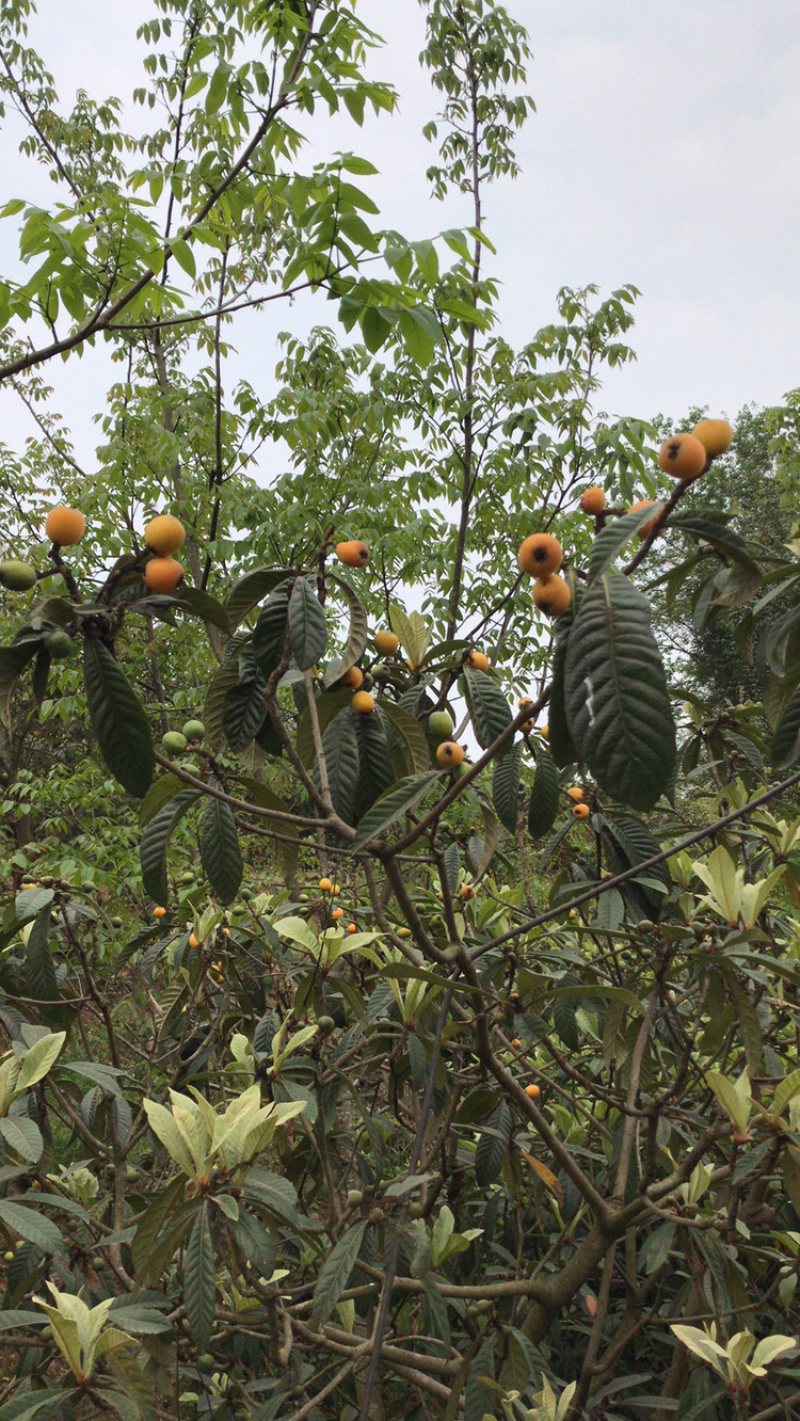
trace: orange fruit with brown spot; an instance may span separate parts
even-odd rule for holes
[[[473,669],[478,669],[486,672],[489,668],[491,663],[489,657],[484,653],[478,650],[472,649],[467,654],[465,658],[466,665]]]
[[[143,579],[147,587],[151,590],[162,593],[173,592],[184,576],[184,569],[181,563],[171,557],[155,557],[148,562],[143,573]]]
[[[575,819],[582,820],[588,818],[590,814],[590,807],[584,803],[575,804],[572,812]]]
[[[436,759],[439,764],[447,768],[454,768],[460,765],[465,757],[464,747],[453,741],[449,740],[441,743],[436,750]]]
[[[533,585],[531,593],[532,599],[537,608],[549,616],[557,616],[563,614],[569,606],[571,601],[571,594],[569,586],[565,580],[556,573],[545,578],[536,580]]]
[[[369,551],[366,544],[358,540],[351,540],[337,544],[335,550],[337,558],[346,566],[354,568],[365,566],[369,558]]]
[[[357,691],[362,684],[364,679],[363,671],[358,666],[352,666],[345,674],[342,678],[342,685],[355,691]]]
[[[585,490],[581,496],[580,503],[581,509],[588,514],[595,516],[604,511],[606,504],[606,499],[605,490],[599,486],[591,486]]]
[[[63,546],[71,546],[77,544],[84,535],[86,527],[86,518],[80,511],[63,506],[58,506],[50,510],[46,518],[45,529],[46,536],[54,543]]]
[[[637,535],[640,540],[644,540],[649,534],[656,522],[656,517],[647,522],[637,530]],[[630,506],[629,513],[637,512],[646,508],[654,506],[654,500],[641,500]]]
[[[562,563],[563,555],[561,546],[557,539],[550,534],[540,533],[527,537],[520,546],[518,554],[519,566],[529,575],[540,578],[545,578],[557,572]]]
[[[708,453],[701,441],[694,434],[676,434],[664,441],[658,453],[658,462],[663,471],[672,477],[684,481],[691,481],[704,472],[708,458]]]
[[[162,514],[153,518],[147,525],[145,529],[145,544],[153,552],[161,556],[167,556],[175,552],[183,545],[186,535],[184,526],[178,518],[168,514]]]
[[[469,901],[475,897],[475,888],[470,884],[464,884],[460,891],[461,900]]]
[[[351,705],[354,712],[358,714],[368,714],[374,711],[375,705],[374,699],[370,693],[365,691],[356,691],[352,698]]]
[[[734,431],[728,420],[703,418],[697,423],[691,432],[703,445],[709,457],[713,458],[727,451],[734,439]]]

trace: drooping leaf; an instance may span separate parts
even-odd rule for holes
[[[466,1385],[464,1396],[464,1421],[484,1421],[485,1416],[496,1412],[497,1404],[497,1393],[493,1384],[494,1376],[495,1333],[488,1329],[479,1350],[472,1363]]]
[[[185,1249],[184,1266],[184,1297],[187,1315],[194,1343],[198,1351],[207,1349],[213,1330],[216,1289],[214,1250],[209,1218],[210,1206],[207,1200],[203,1200],[199,1208]]]
[[[327,623],[324,611],[309,580],[304,577],[299,577],[294,581],[289,600],[288,614],[293,660],[303,672],[319,662],[324,653],[327,640]]]
[[[313,1296],[312,1319],[315,1326],[319,1327],[325,1323],[331,1315],[342,1293],[346,1288],[360,1251],[367,1225],[366,1219],[354,1225],[344,1233],[334,1246],[320,1269]]]
[[[0,1203],[0,1222],[47,1253],[55,1253],[61,1251],[64,1245],[59,1229],[39,1210],[4,1199]]]
[[[36,1001],[45,1002],[54,1002],[59,996],[55,967],[48,943],[51,911],[48,906],[38,914],[33,925],[25,948],[25,970],[27,995]]]
[[[257,736],[267,715],[264,699],[264,683],[258,675],[250,679],[242,681],[226,692],[222,710],[222,728],[231,750],[235,753],[245,750]]]
[[[726,524],[728,516],[715,510],[706,509],[697,511],[681,508],[673,511],[668,520],[668,526],[700,539],[732,561],[752,581],[754,590],[762,579],[761,569],[749,553],[744,539]]]
[[[606,813],[600,833],[614,874],[646,862],[661,853],[661,846],[644,823],[632,816],[620,814],[612,817]],[[634,904],[638,911],[634,915],[637,919],[641,917],[657,920],[660,916],[664,894],[668,891],[671,882],[669,871],[664,863],[647,870],[645,875],[649,882],[641,883],[631,880],[621,888],[629,909]],[[663,884],[663,891],[659,891],[651,885],[653,880]]]
[[[536,769],[528,807],[527,826],[529,835],[534,839],[542,837],[549,832],[557,816],[559,808],[559,792],[558,773],[548,749],[539,745],[536,752]]]
[[[492,785],[492,798],[496,814],[501,823],[510,833],[515,834],[518,826],[520,798],[520,771],[523,745],[508,747],[495,762]]]
[[[325,763],[333,806],[339,817],[347,823],[352,823],[354,805],[360,770],[358,738],[353,714],[348,706],[334,717],[327,726],[322,737],[323,756]]]
[[[315,703],[320,731],[322,735],[332,719],[342,710],[350,706],[353,692],[345,686],[334,691],[326,691],[316,698]],[[295,742],[297,751],[305,767],[310,768],[315,762],[315,750],[310,711],[307,704],[302,712],[298,725]]]
[[[204,870],[215,893],[222,903],[227,904],[236,897],[243,875],[243,864],[234,814],[229,805],[214,797],[208,797],[203,810],[201,837],[201,856]]]
[[[425,797],[435,783],[441,783],[441,774],[432,771],[405,778],[383,794],[375,803],[359,824],[354,848],[360,848],[388,828],[406,813],[411,812]]]
[[[226,635],[230,635],[232,630],[228,612],[218,600],[202,589],[184,585],[172,600],[172,605],[176,608],[200,619],[207,623],[216,627]]]
[[[192,805],[200,796],[200,792],[188,787],[168,801],[150,821],[140,842],[140,861],[144,891],[158,904],[165,907],[168,901],[167,852],[169,840],[177,825]]]
[[[402,706],[384,697],[380,707],[390,722],[393,733],[391,739],[402,744],[408,774],[423,773],[430,767],[430,751],[425,733],[417,719]]]
[[[569,730],[577,750],[602,788],[609,794],[639,810],[651,808],[669,784],[676,752],[674,720],[661,658],[650,628],[650,609],[646,599],[624,576],[604,574],[585,594],[568,639],[565,661],[565,703]]]
[[[38,653],[38,643],[24,643],[8,647],[0,647],[0,721],[7,729],[11,728],[10,710],[12,697],[17,680],[27,664]]]
[[[464,691],[476,739],[482,748],[488,748],[506,728],[512,719],[511,710],[501,690],[485,671],[465,667],[463,674]]]
[[[381,712],[376,709],[372,714],[358,717],[356,725],[358,741],[360,772],[354,800],[354,817],[356,821],[364,815],[378,797],[395,782],[391,756],[384,726],[388,726]]]
[[[800,755],[800,744],[798,744],[798,734],[800,730],[800,685],[798,685],[789,697],[782,711],[774,735],[771,748],[771,758],[776,769],[784,770],[791,766]]]
[[[184,787],[182,781],[171,772],[167,772],[158,779],[154,780],[139,807],[139,825],[143,830],[158,811]]]
[[[208,684],[203,711],[203,721],[206,732],[206,739],[213,749],[217,750],[221,748],[224,742],[223,716],[227,695],[240,684],[239,657],[232,654],[215,673]]]
[[[501,1103],[479,1135],[475,1159],[475,1174],[477,1183],[482,1189],[493,1183],[499,1177],[503,1160],[509,1149],[511,1137],[512,1119],[511,1113],[505,1102]]]
[[[288,619],[289,598],[292,586],[291,580],[286,580],[277,586],[270,594],[260,614],[253,632],[252,645],[258,668],[267,682],[281,662],[284,654]]]
[[[368,628],[366,614],[362,605],[355,592],[343,578],[336,574],[328,573],[327,577],[343,594],[348,604],[350,615],[348,638],[341,656],[330,662],[326,668],[324,676],[324,684],[326,688],[332,685],[352,667],[356,664],[365,651],[368,640]]]
[[[283,568],[271,568],[263,567],[246,574],[233,585],[227,596],[225,605],[232,629],[236,627],[259,602],[290,576],[290,570]]]
[[[108,648],[96,638],[88,636],[84,638],[84,679],[90,715],[101,755],[117,781],[132,795],[142,798],[151,783],[155,767],[155,757],[150,727],[144,711],[127,678]]]
[[[40,1129],[34,1121],[23,1116],[0,1118],[0,1131],[7,1146],[22,1159],[34,1163],[40,1159],[44,1148],[44,1143]]]

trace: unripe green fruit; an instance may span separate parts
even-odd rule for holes
[[[366,691],[370,691],[373,685],[373,679],[371,673],[365,673],[361,685],[360,689]]]
[[[423,1206],[417,1202],[409,1205],[408,1214],[411,1219],[420,1219],[423,1215]]]
[[[348,1207],[358,1207],[363,1203],[364,1195],[362,1190],[357,1189],[353,1189],[348,1191],[346,1200]]]
[[[52,659],[58,660],[70,658],[74,651],[74,641],[68,633],[62,630],[55,630],[46,637],[44,645],[46,650]]]
[[[105,1266],[105,1260],[99,1255],[91,1258],[91,1266],[97,1271],[101,1269]]]
[[[0,584],[9,590],[16,591],[26,591],[32,589],[35,585],[37,580],[36,569],[28,563],[18,560],[10,559],[0,562]]]
[[[137,1183],[141,1178],[141,1170],[131,1164],[126,1167],[126,1181],[129,1183]]]
[[[438,711],[431,714],[428,718],[427,726],[430,734],[437,739],[444,740],[448,739],[452,735],[454,728],[454,722],[448,712],[444,711]]]
[[[330,1015],[323,1015],[318,1018],[318,1026],[320,1031],[327,1033],[335,1029],[335,1021]]]
[[[181,876],[181,882],[185,884],[192,884],[195,880],[195,873],[191,870],[186,870]]]
[[[15,1255],[14,1251],[6,1251],[3,1256],[5,1262],[9,1263],[14,1261]]]
[[[212,1354],[208,1353],[204,1353],[198,1356],[196,1365],[198,1371],[202,1374],[209,1374],[216,1368],[216,1361]]]
[[[182,727],[182,733],[188,741],[197,740],[202,740],[205,736],[205,726],[200,720],[192,719],[186,722]]]
[[[180,753],[186,749],[188,743],[187,738],[183,733],[175,731],[169,731],[163,735],[162,740],[163,748],[171,752]]]
[[[115,916],[111,918],[111,925],[115,928],[119,928],[123,926],[123,918],[119,916]]]

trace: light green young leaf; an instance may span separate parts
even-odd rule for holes
[[[19,1095],[42,1079],[49,1071],[60,1053],[66,1039],[66,1032],[59,1032],[40,1037],[31,1047],[23,1059],[14,1094]]]

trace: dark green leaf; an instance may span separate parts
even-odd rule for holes
[[[78,1396],[77,1389],[67,1389],[51,1390],[28,1392],[16,1395],[0,1406],[0,1421],[52,1421],[61,1405]],[[43,1321],[46,1314],[42,1314]]]
[[[577,1021],[576,1008],[570,1000],[562,998],[556,998],[552,1005],[554,1025],[560,1040],[570,1051],[577,1051],[579,1046],[579,1035]]]
[[[281,860],[286,878],[291,880],[297,868],[299,831],[295,824],[275,818],[266,820],[273,830],[292,842],[286,843],[276,840],[275,849]],[[287,803],[266,786],[257,781],[244,777],[240,783],[248,790],[254,801],[260,808],[273,809],[284,813],[291,813],[291,808]]]
[[[548,745],[555,763],[560,769],[575,762],[578,757],[568,726],[564,696],[564,669],[567,647],[567,635],[558,638],[553,657],[550,701],[548,706],[549,728]]]
[[[247,748],[257,736],[267,715],[264,699],[264,683],[258,675],[251,679],[245,680],[228,690],[224,699],[222,711],[222,728],[231,750],[235,753],[239,753]]]
[[[208,685],[203,712],[203,721],[206,731],[206,740],[216,750],[222,747],[224,740],[223,717],[226,698],[230,691],[240,684],[239,657],[234,654],[217,670]]]
[[[0,1202],[0,1222],[47,1253],[60,1252],[64,1246],[60,1232],[56,1226],[39,1211],[3,1198]]]
[[[385,698],[381,702],[381,709],[387,717],[391,724],[393,735],[391,739],[402,744],[408,774],[423,773],[430,767],[431,759],[427,737],[418,720],[403,707]]]
[[[204,870],[215,894],[223,904],[233,901],[237,893],[243,876],[243,865],[235,819],[231,808],[220,799],[208,797],[202,815],[201,856]]]
[[[342,1293],[346,1288],[361,1247],[367,1225],[365,1220],[359,1222],[346,1231],[334,1246],[320,1269],[313,1297],[312,1322],[317,1327],[323,1325],[331,1315]]]
[[[603,575],[585,594],[569,636],[565,661],[565,700],[568,726],[579,755],[606,792],[638,809],[651,808],[669,784],[675,757],[675,727],[661,658],[650,628],[650,607],[643,595],[622,575]]]
[[[471,1366],[464,1393],[464,1421],[484,1421],[484,1416],[497,1414],[497,1394],[495,1389],[487,1384],[487,1380],[494,1382],[494,1372],[495,1335],[493,1331],[488,1331]]]
[[[139,822],[140,828],[145,828],[159,810],[183,788],[183,783],[174,773],[168,772],[152,783],[139,808]]]
[[[253,650],[260,672],[267,681],[281,662],[284,654],[288,617],[289,598],[292,585],[291,580],[286,580],[271,592],[259,616],[253,632],[252,643]]]
[[[233,586],[228,594],[225,604],[231,627],[235,628],[242,619],[269,593],[290,576],[290,570],[282,568],[258,568],[239,579]]]
[[[31,929],[25,951],[26,994],[34,1000],[52,1002],[59,998],[55,968],[48,944],[50,924],[50,909],[48,906],[39,913]]]
[[[352,823],[354,805],[360,770],[358,739],[353,715],[348,706],[336,715],[327,726],[322,738],[323,753],[333,805],[336,812],[346,823]]]
[[[549,832],[557,816],[559,808],[559,787],[557,770],[548,749],[540,745],[536,751],[536,770],[528,807],[527,828],[532,838],[540,838]]]
[[[484,1188],[493,1183],[499,1177],[503,1160],[509,1149],[511,1137],[512,1117],[508,1106],[502,1101],[480,1134],[476,1150],[475,1165],[476,1181],[479,1187]]]
[[[499,820],[510,833],[515,834],[518,826],[520,798],[520,770],[523,745],[517,745],[504,750],[495,763],[492,785],[492,797],[495,811]]]
[[[319,662],[324,652],[327,640],[327,624],[325,613],[311,584],[305,577],[298,577],[294,582],[289,601],[288,613],[293,659],[300,670],[308,670]]]
[[[800,685],[798,685],[791,694],[782,711],[774,736],[771,749],[771,758],[776,769],[784,770],[791,766],[800,754],[800,744],[798,744],[798,733],[800,733]]]
[[[208,1347],[213,1329],[216,1294],[214,1249],[210,1226],[208,1202],[204,1199],[199,1209],[186,1246],[184,1261],[184,1287],[183,1292],[187,1315],[195,1346],[199,1352]]]
[[[175,828],[191,806],[200,796],[200,792],[189,787],[171,799],[157,812],[148,825],[140,842],[140,861],[144,891],[158,904],[165,907],[168,901],[167,852],[169,840]]]
[[[38,653],[35,662],[32,686],[34,697],[40,706],[46,695],[47,687],[52,660],[47,651],[42,648]]]
[[[357,717],[357,732],[360,768],[359,778],[354,799],[354,817],[357,822],[364,815],[379,796],[395,782],[395,778],[381,712],[377,710],[370,714]]]
[[[174,607],[200,619],[207,623],[216,627],[227,635],[231,634],[232,628],[227,610],[219,601],[204,590],[184,585],[172,601]]]
[[[486,672],[466,667],[463,673],[464,692],[476,738],[483,749],[488,748],[506,728],[512,719],[512,713],[503,693]]]
[[[84,638],[84,678],[90,715],[101,755],[117,781],[131,794],[140,797],[145,794],[152,780],[155,767],[154,749],[149,725],[144,711],[124,673],[106,646],[95,638],[88,636]]]
[[[39,650],[38,644],[36,642],[0,648],[0,723],[11,729],[10,711],[12,695],[18,678],[24,668]]]
[[[347,686],[333,691],[326,691],[316,698],[315,702],[320,730],[322,734],[330,722],[340,711],[350,706],[353,692]],[[309,709],[307,705],[301,714],[296,735],[296,749],[305,767],[309,768],[315,763],[315,749]]]
[[[393,824],[403,815],[414,809],[426,796],[434,784],[441,782],[441,775],[436,772],[428,772],[424,774],[408,777],[400,781],[378,799],[359,825],[354,847],[359,848],[363,846]]]

